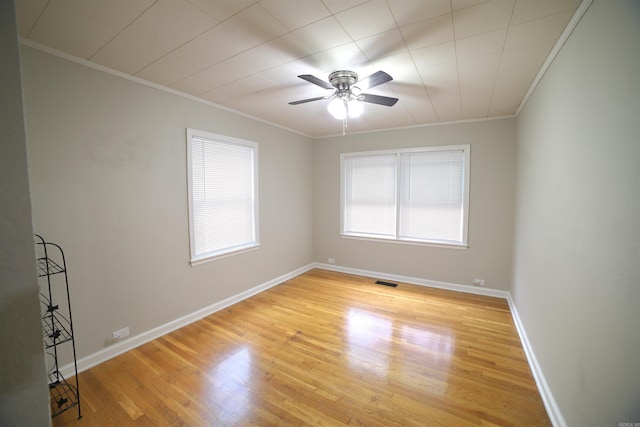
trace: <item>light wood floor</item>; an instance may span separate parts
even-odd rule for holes
[[[54,426],[243,426],[250,425],[265,426],[540,426],[551,425],[535,384],[505,300],[402,284],[396,288],[374,285],[375,279],[314,269],[287,282],[144,345],[80,374],[83,418],[78,421],[74,410],[54,418]]]

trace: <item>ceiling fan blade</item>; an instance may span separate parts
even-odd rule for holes
[[[390,75],[383,71],[379,71],[374,73],[369,76],[362,79],[363,80],[358,81],[356,85],[361,89],[364,90],[374,87],[393,80],[393,79]]]
[[[289,102],[290,105],[297,105],[309,102],[310,102],[327,99],[325,98],[327,97],[314,97],[316,98],[312,98]]]
[[[299,75],[298,77],[306,81],[319,86],[325,89],[333,89],[333,86],[329,83],[315,76],[311,75]]]
[[[399,98],[395,98],[377,95],[369,94],[360,94],[358,97],[359,100],[370,103],[387,106],[392,106],[396,104]]]

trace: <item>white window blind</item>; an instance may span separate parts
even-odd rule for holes
[[[363,233],[374,236],[387,236],[391,237],[395,235],[396,223],[396,155],[372,155],[374,156],[349,157],[344,160],[344,172],[346,176],[345,185],[344,231],[348,233]]]
[[[367,153],[342,154],[342,234],[348,236],[390,239],[404,241],[466,246],[468,197],[469,145],[465,145]]]
[[[188,136],[191,255],[192,262],[258,246],[257,231],[256,172],[257,144],[250,142],[189,129]]]
[[[462,243],[463,239],[464,197],[464,153],[461,149],[450,151],[431,151],[415,153],[405,153],[400,155],[401,190],[399,228],[399,234],[400,238]]]

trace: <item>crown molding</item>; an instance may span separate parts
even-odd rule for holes
[[[560,37],[556,43],[534,79],[528,90],[525,94],[520,104],[515,113],[515,117],[519,116],[520,112],[522,110],[549,68],[572,33],[593,1],[594,0],[583,0],[582,2],[568,23]]]

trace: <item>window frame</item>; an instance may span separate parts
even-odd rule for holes
[[[457,249],[465,249],[469,247],[468,240],[469,207],[470,191],[470,144],[461,144],[457,145],[429,146],[399,149],[379,150],[340,153],[340,237],[350,239],[405,244],[412,245],[441,247]],[[401,172],[400,167],[400,158],[402,154],[409,153],[430,152],[435,151],[463,151],[463,186],[462,207],[463,211],[462,222],[462,241],[454,242],[413,238],[399,237],[400,205],[401,184],[400,179]],[[395,207],[396,211],[395,226],[395,235],[390,237],[354,232],[345,232],[346,184],[346,159],[353,157],[375,156],[377,155],[395,155],[396,160],[395,167],[396,180]]]
[[[187,158],[187,183],[188,205],[189,238],[190,250],[190,265],[194,266],[214,260],[255,250],[260,247],[259,218],[259,195],[258,178],[259,174],[258,163],[258,143],[256,142],[200,130],[187,127],[186,132]],[[253,207],[252,211],[253,217],[253,237],[252,241],[239,245],[230,246],[212,251],[199,254],[196,253],[194,230],[194,219],[193,168],[193,138],[196,138],[214,143],[236,146],[250,149],[252,153],[252,171]]]

